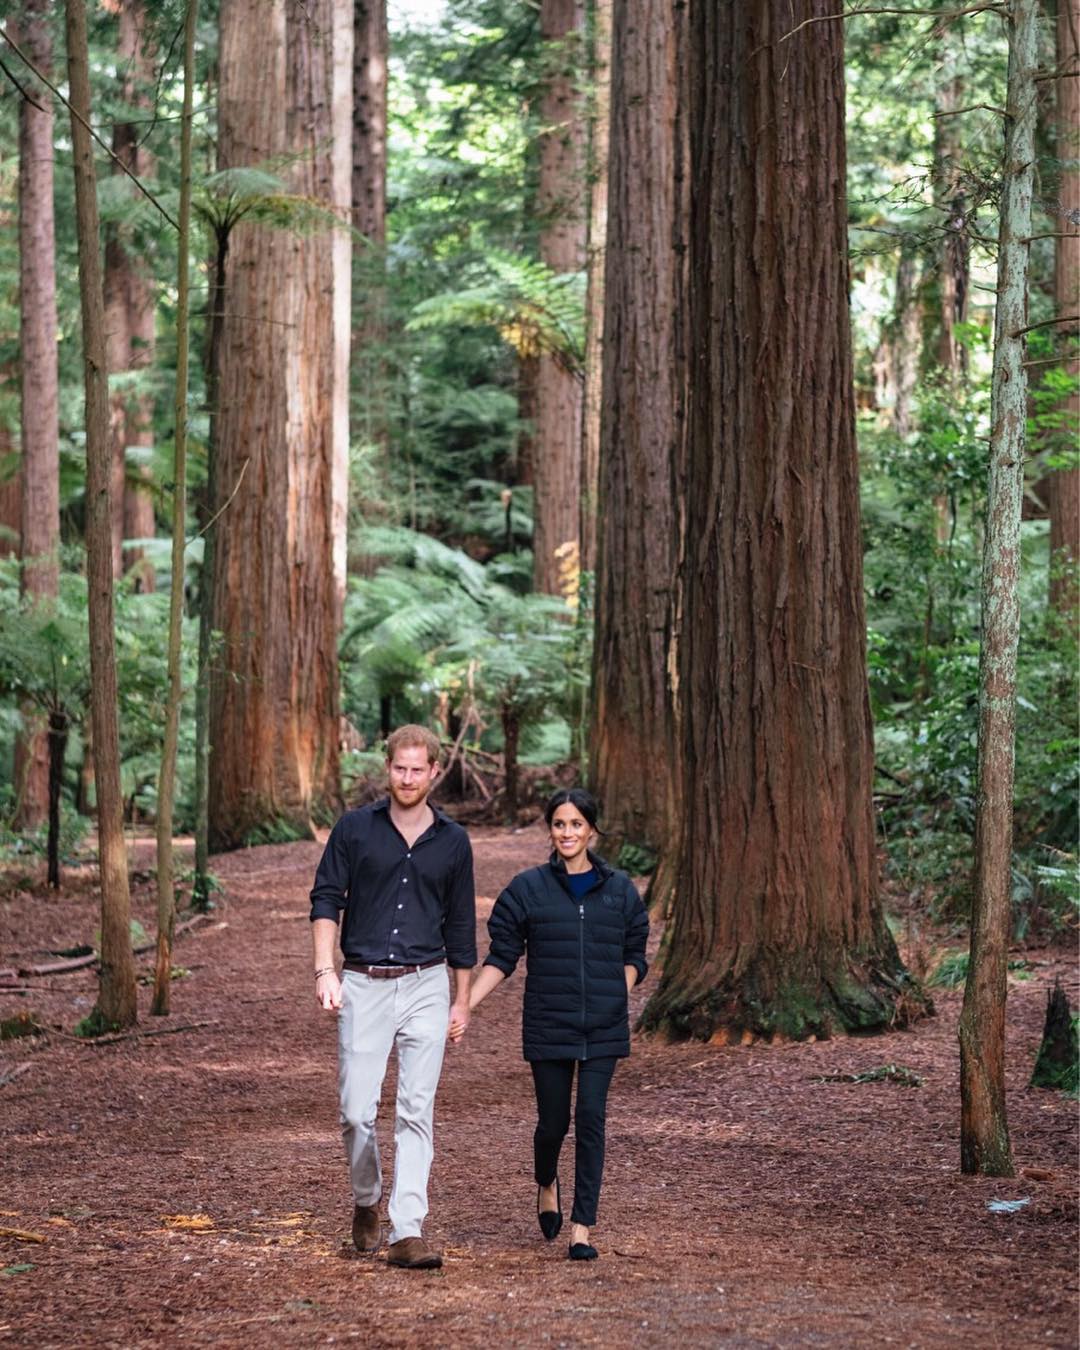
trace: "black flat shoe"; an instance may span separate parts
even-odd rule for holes
[[[561,1209],[561,1198],[558,1177],[555,1178],[557,1210],[553,1211],[547,1210],[541,1211],[539,1207],[542,1188],[538,1186],[537,1207],[537,1215],[540,1228],[545,1239],[551,1241],[557,1236],[561,1229],[563,1221],[563,1215]]]
[[[596,1248],[589,1244],[583,1243],[574,1243],[569,1246],[568,1255],[568,1260],[587,1261],[597,1259],[599,1254]]]

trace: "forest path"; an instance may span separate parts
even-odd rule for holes
[[[1035,1170],[1008,1182],[958,1176],[957,993],[938,996],[939,1015],[908,1034],[771,1048],[638,1043],[613,1082],[597,1263],[568,1264],[562,1239],[546,1246],[536,1228],[530,1161],[532,1082],[519,1050],[520,976],[485,1003],[462,1046],[449,1051],[439,1094],[428,1236],[447,1254],[441,1272],[404,1272],[352,1254],[347,1242],[351,1206],[337,1127],[334,1024],[313,1003],[306,897],[320,848],[293,843],[216,858],[228,901],[210,924],[180,939],[174,959],[191,973],[174,984],[172,1016],[153,1020],[142,988],[143,1031],[210,1021],[192,1031],[92,1047],[56,1038],[4,1043],[0,1076],[28,1065],[0,1089],[0,1344],[55,1346],[293,1345],[446,1346],[1074,1346],[1076,1325],[1076,1106],[1055,1093],[1025,1091],[1053,973],[1062,972],[1076,1001],[1076,968],[1066,953],[1038,953],[1033,977],[1010,993],[1010,1115],[1018,1167]],[[0,897],[0,959],[69,944],[96,924],[90,884],[59,899],[9,886]],[[542,833],[474,829],[481,935],[492,898],[514,872],[544,856]],[[0,1018],[25,1009],[67,1029],[93,1002],[92,974],[41,980],[28,994],[0,993]],[[922,1087],[818,1081],[816,1075],[864,1071],[893,1061],[926,1076]],[[393,1074],[388,1075],[380,1126],[390,1162]],[[988,1200],[1028,1198],[1018,1213],[990,1213]],[[136,909],[152,931],[152,907],[145,880]],[[9,1235],[12,1228],[38,1234],[44,1243]]]

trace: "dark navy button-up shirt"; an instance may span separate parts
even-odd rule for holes
[[[341,947],[346,959],[366,964],[421,964],[445,957],[451,967],[470,969],[477,963],[475,936],[475,897],[471,846],[466,831],[434,807],[434,822],[410,848],[390,818],[389,798],[346,813],[334,826],[320,862],[311,894],[311,919],[328,918],[341,923]]]

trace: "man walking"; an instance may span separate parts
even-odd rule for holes
[[[433,1108],[449,1025],[458,1039],[468,1025],[469,980],[477,958],[472,852],[466,831],[428,803],[427,797],[439,773],[439,739],[426,728],[410,724],[394,731],[387,741],[388,799],[345,813],[332,830],[316,874],[311,900],[316,996],[322,1009],[338,1014],[340,1112],[354,1200],[352,1235],[357,1250],[372,1253],[379,1247],[382,1177],[375,1127],[380,1092],[390,1051],[396,1045],[398,1058],[394,1177],[389,1203],[389,1264],[415,1269],[437,1268],[443,1260],[422,1238],[433,1149]],[[342,914],[340,943],[345,959],[340,980],[334,966],[334,947]],[[447,965],[454,988],[451,1008]]]

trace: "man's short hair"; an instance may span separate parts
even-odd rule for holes
[[[426,750],[429,764],[439,763],[441,749],[439,738],[429,729],[417,724],[408,724],[395,729],[386,740],[386,758],[388,763],[392,761],[397,751],[406,747],[421,746]]]

